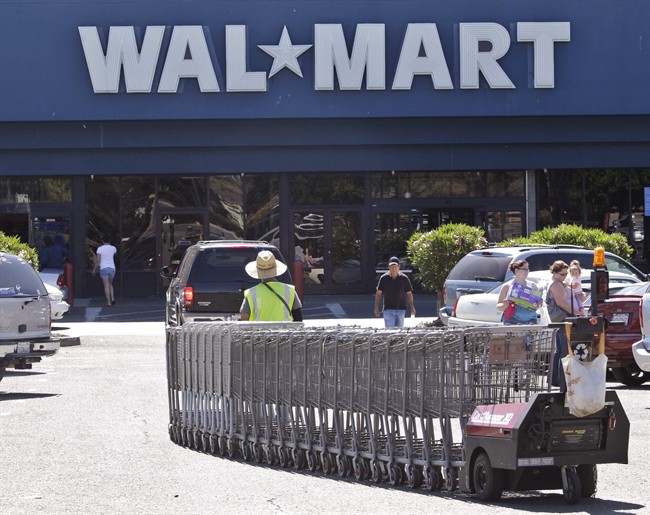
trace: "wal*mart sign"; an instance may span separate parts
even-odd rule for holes
[[[294,44],[285,25],[277,45],[257,45],[258,49],[274,58],[270,71],[250,71],[247,60],[248,50],[247,29],[246,25],[229,25],[225,27],[225,84],[220,85],[214,69],[223,69],[219,62],[213,62],[209,48],[215,48],[203,26],[147,26],[139,50],[133,26],[110,27],[105,50],[97,27],[82,26],[78,28],[94,93],[118,93],[122,69],[127,93],[148,93],[152,91],[166,31],[171,31],[166,55],[158,81],[157,93],[177,93],[180,79],[196,79],[202,93],[233,92],[266,92],[268,79],[286,68],[298,78],[303,79],[299,58],[307,52],[313,52],[314,89],[318,91],[334,91],[335,73],[341,90],[361,90],[364,76],[366,90],[387,90],[385,24],[358,24],[350,52],[340,24],[315,24],[313,44]],[[458,24],[459,84],[461,89],[478,89],[481,75],[491,89],[516,89],[498,61],[509,52],[512,37],[508,30],[498,23],[480,23],[462,23]],[[390,90],[410,90],[415,76],[429,76],[435,90],[454,90],[446,55],[435,23],[410,23],[406,27]],[[516,24],[516,43],[531,45],[534,71],[533,88],[555,88],[555,43],[570,42],[570,22],[521,22]]]

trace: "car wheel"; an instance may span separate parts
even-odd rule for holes
[[[641,370],[636,364],[631,364],[625,367],[618,367],[610,369],[616,380],[627,386],[639,386],[645,383],[650,378],[650,374]]]

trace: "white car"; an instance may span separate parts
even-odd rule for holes
[[[49,285],[59,290],[62,295],[62,299],[67,301],[68,292],[65,284],[64,275],[64,270],[59,268],[45,268],[38,273],[40,277],[44,284]]]
[[[495,287],[486,293],[462,295],[458,298],[447,323],[451,327],[467,327],[479,325],[501,325],[502,313],[496,308],[501,287],[505,284],[511,284],[512,279]],[[610,295],[624,287],[641,281],[636,277],[625,273],[615,272],[609,272],[609,279]],[[536,284],[543,293],[544,297],[552,279],[549,271],[535,271],[529,273],[527,280]],[[589,297],[590,287],[590,270],[583,270],[581,277],[583,291]],[[538,311],[539,324],[548,325],[549,321],[548,314],[544,303]],[[590,305],[588,298],[586,305]]]
[[[51,320],[59,320],[63,318],[64,314],[68,312],[70,308],[69,304],[63,299],[63,294],[60,289],[48,283],[44,283],[50,300],[51,312]]]
[[[645,372],[650,372],[650,292],[643,295],[639,308],[640,322],[642,338],[639,342],[633,344],[632,351],[634,358],[639,368]]]

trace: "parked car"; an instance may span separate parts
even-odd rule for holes
[[[457,300],[448,319],[448,326],[453,327],[469,327],[479,325],[500,325],[502,313],[498,311],[496,307],[501,287],[505,284],[510,285],[515,278],[498,285],[486,293],[461,295]],[[616,293],[621,289],[634,284],[642,284],[636,277],[626,274],[614,272],[610,272],[609,279],[610,296]],[[551,283],[551,275],[549,271],[535,271],[528,274],[527,280],[536,284],[541,291],[545,293]],[[590,271],[583,270],[581,276],[583,292],[588,296],[585,306],[590,307],[589,295],[591,287],[590,280]],[[548,316],[545,311],[540,309],[539,313],[540,323],[548,325]]]
[[[63,295],[61,291],[57,288],[47,283],[44,283],[50,300],[51,310],[51,320],[58,320],[62,319],[65,314],[70,310],[70,306],[67,302],[63,300]]]
[[[31,369],[33,363],[41,361],[42,358],[54,355],[59,350],[59,341],[51,337],[51,327],[50,300],[45,286],[37,273],[30,264],[20,257],[0,250],[0,381],[4,375],[7,368],[24,369]]]
[[[650,373],[640,369],[636,362],[633,354],[632,347],[641,337],[640,310],[641,299],[646,293],[650,293],[650,282],[645,282],[624,288],[598,305],[598,311],[608,322],[606,331],[605,352],[608,358],[608,365],[617,381],[629,386],[637,386],[642,384],[650,378]]]
[[[166,325],[171,326],[178,326],[187,322],[200,321],[238,319],[245,290],[259,283],[245,272],[245,265],[255,260],[259,251],[266,250],[273,252],[277,260],[286,263],[277,247],[261,241],[227,240],[201,241],[187,248],[180,264],[175,271],[171,266],[162,267],[161,276],[172,280],[166,294]],[[291,277],[288,270],[277,279],[290,285]]]
[[[445,325],[459,294],[487,292],[496,286],[512,278],[514,274],[508,269],[511,262],[526,259],[531,271],[548,271],[552,263],[558,260],[564,261],[568,264],[575,259],[579,261],[583,270],[589,272],[593,262],[593,249],[568,245],[530,245],[514,247],[490,247],[471,252],[462,258],[451,271],[443,285],[444,305],[439,312],[439,318]],[[618,272],[634,276],[640,281],[648,280],[648,276],[617,255],[606,251],[605,258],[607,267],[610,272]]]
[[[639,312],[641,335],[641,340],[632,345],[632,351],[637,365],[643,372],[650,372],[650,293],[646,292],[643,296],[639,308]]]
[[[38,273],[44,284],[49,285],[60,292],[63,300],[67,301],[68,297],[68,290],[65,281],[64,274],[64,270],[59,268],[45,268]]]

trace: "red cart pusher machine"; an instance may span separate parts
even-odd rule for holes
[[[167,352],[170,420],[169,431],[173,442],[208,453],[323,473],[432,490],[445,489],[474,492],[480,499],[497,499],[503,490],[540,490],[562,488],[570,503],[595,492],[597,463],[626,463],[629,424],[615,392],[607,392],[607,407],[589,417],[576,418],[564,408],[564,394],[551,391],[549,376],[556,329],[537,326],[506,326],[489,328],[382,330],[358,328],[304,328],[302,324],[238,323],[194,323],[167,330]]]

